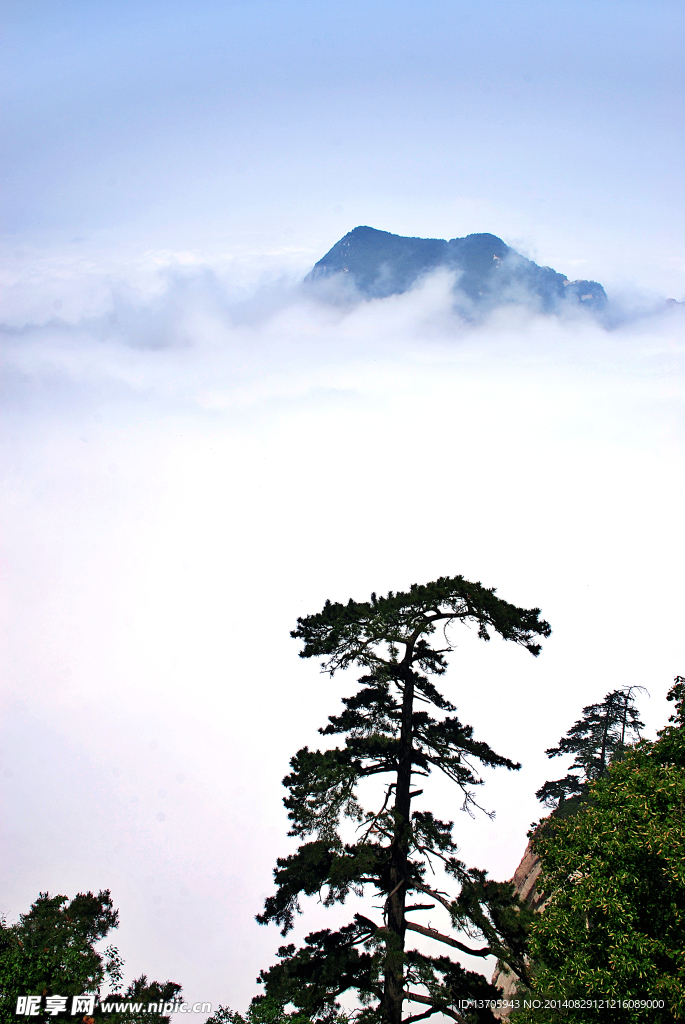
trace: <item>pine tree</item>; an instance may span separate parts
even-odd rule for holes
[[[633,693],[645,687],[632,687],[614,690],[607,694],[602,702],[584,707],[582,716],[560,740],[558,746],[546,750],[547,757],[552,758],[573,753],[575,758],[569,774],[561,779],[546,782],[536,793],[537,798],[549,808],[558,808],[569,798],[580,797],[586,790],[589,783],[604,776],[610,763],[624,754],[628,746],[640,738],[640,731],[644,726],[634,702]]]
[[[460,952],[482,957],[494,954],[526,981],[526,912],[509,884],[490,881],[485,871],[467,868],[457,857],[452,822],[441,821],[429,810],[412,810],[412,802],[424,792],[411,786],[438,768],[461,792],[465,810],[476,806],[472,788],[481,783],[475,765],[521,767],[473,737],[473,728],[460,722],[454,705],[439,692],[430,677],[444,675],[451,646],[447,630],[454,622],[475,625],[480,639],[489,640],[491,631],[537,655],[541,649],[535,638],[549,636],[550,628],[537,609],[521,609],[496,597],[494,591],[457,575],[382,598],[372,594],[370,602],[326,603],[321,613],[301,618],[291,636],[303,641],[302,658],[323,657],[322,670],[329,675],[356,665],[365,672],[354,695],[342,699],[344,710],[319,731],[326,737],[345,736],[343,745],[323,750],[300,749],[291,761],[292,772],[283,780],[289,794],[284,800],[292,825],[290,835],[306,840],[293,855],[278,860],[274,874],[278,891],[267,899],[259,923],[277,922],[285,936],[292,928],[302,895],[319,894],[327,907],[372,888],[382,901],[382,922],[356,913],[352,922],[334,932],[328,929],[308,935],[300,950],[290,943],[279,950],[280,963],[261,973],[267,996],[284,1006],[289,1002],[314,1019],[330,1019],[338,1009],[337,997],[349,990],[358,993],[363,1020],[401,1024],[404,1000],[421,1004],[423,1011],[405,1019],[407,1024],[440,1012],[462,1022],[458,1001],[466,997],[497,998],[498,990],[445,953],[433,956],[406,947],[406,932],[413,931]],[[413,914],[439,905],[446,910],[454,935],[415,923]],[[374,811],[365,811],[360,802],[359,784],[376,776],[384,779],[384,796]],[[457,883],[457,894],[451,897],[426,878],[436,863]],[[357,826],[357,841],[346,842],[341,830],[345,818]],[[460,932],[486,944],[476,948],[456,937]],[[434,902],[406,904],[411,892]],[[493,1020],[489,1010],[482,1010],[473,1019]],[[440,627],[439,646],[430,642]]]

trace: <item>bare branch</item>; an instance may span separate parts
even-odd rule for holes
[[[423,884],[416,882],[412,882],[412,888],[425,893],[439,902],[451,913],[453,909],[452,904],[443,894]]]
[[[365,840],[373,829],[381,815],[385,812],[389,799],[395,788],[395,783],[391,783],[387,788],[384,801],[380,810],[375,814],[370,815],[367,819],[358,826],[358,830],[368,824],[369,826],[362,839]],[[384,829],[377,828],[382,834],[389,835]]]
[[[431,938],[458,949],[463,952],[473,956],[484,957],[492,954],[491,948],[487,946],[479,950],[470,948],[452,937],[439,932],[435,929],[416,924],[412,922],[407,922],[406,925],[407,930],[414,931]]]
[[[422,1020],[440,1011],[436,1008],[430,1008],[423,1013],[411,1016],[403,1020],[402,1024],[415,1024],[415,1022]]]
[[[405,991],[404,995],[406,999],[431,1006],[434,1006],[434,1000],[427,996],[411,991]],[[466,1019],[460,1014],[444,1006],[440,1006],[433,1012],[440,1012],[450,1017],[461,1024],[467,1024]]]

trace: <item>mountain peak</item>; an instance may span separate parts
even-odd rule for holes
[[[518,253],[497,236],[489,233],[476,233],[448,240],[402,236],[363,225],[356,227],[340,239],[316,264],[305,280],[311,282],[343,274],[364,297],[382,297],[406,291],[422,277],[441,266],[457,273],[455,292],[465,306],[488,308],[514,302],[532,304],[546,313],[555,310],[563,303],[581,304],[596,311],[606,305],[606,295],[602,286],[594,281],[574,281],[548,267],[542,267]]]

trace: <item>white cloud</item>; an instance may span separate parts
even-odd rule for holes
[[[456,572],[481,580],[515,603],[540,606],[555,630],[540,658],[464,636],[445,683],[463,715],[498,751],[524,761],[524,771],[489,782],[482,799],[499,813],[495,823],[456,816],[464,857],[504,876],[513,870],[537,807],[532,793],[551,769],[542,754],[590,702],[623,683],[647,685],[653,696],[643,709],[652,732],[666,720],[665,692],[675,672],[682,672],[683,343],[681,307],[607,331],[591,319],[543,318],[513,307],[471,327],[452,313],[449,276],[437,274],[411,293],[373,302],[332,305],[297,287],[301,255],[274,255],[270,260],[202,262],[157,253],[135,263],[48,263],[14,277],[5,350],[5,526],[9,803],[16,827],[6,846],[10,869],[4,910],[16,916],[41,889],[69,892],[108,885],[122,911],[121,946],[132,971],[181,981],[190,997],[245,1006],[258,969],[271,963],[279,937],[253,923],[286,837],[279,782],[291,754],[315,732],[352,680],[323,681],[287,636],[297,616],[317,610],[326,597],[346,600]]]

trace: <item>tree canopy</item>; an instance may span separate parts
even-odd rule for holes
[[[569,818],[546,818],[535,830],[532,841],[543,862],[538,887],[550,896],[532,927],[530,952],[535,968],[532,994],[544,1000],[615,1000],[618,1007],[585,1006],[581,1016],[571,1010],[524,1010],[515,1020],[552,1024],[567,1015],[591,1024],[612,1020],[618,1024],[658,1024],[685,1019],[685,822],[685,678],[678,676],[668,696],[677,709],[655,743],[642,741],[588,786],[581,808]]]
[[[546,782],[536,793],[537,798],[550,808],[556,808],[568,798],[581,796],[586,790],[588,783],[601,777],[605,774],[610,763],[624,754],[627,748],[640,738],[640,731],[645,725],[640,719],[632,693],[645,688],[633,686],[614,690],[607,694],[603,701],[583,708],[583,715],[560,740],[558,745],[545,751],[548,757],[552,758],[573,753],[575,758],[569,773],[561,779]]]
[[[267,996],[282,1006],[289,1002],[308,1016],[325,1020],[339,1011],[338,996],[347,991],[357,992],[365,1020],[401,1024],[404,1003],[419,1003],[420,1011],[404,1019],[406,1024],[440,1012],[461,1022],[459,1000],[467,997],[496,998],[499,993],[482,975],[466,970],[452,952],[499,957],[520,977],[526,979],[526,913],[510,885],[489,880],[485,871],[467,868],[457,857],[452,822],[440,820],[430,808],[411,809],[424,790],[411,790],[416,781],[440,770],[460,791],[465,809],[474,806],[473,788],[481,784],[479,766],[520,767],[473,736],[473,728],[459,721],[455,705],[438,691],[433,679],[446,673],[450,626],[458,622],[473,626],[484,641],[494,634],[519,645],[536,657],[551,628],[536,609],[519,608],[497,597],[494,590],[456,576],[363,602],[327,603],[320,613],[299,619],[292,636],[304,643],[299,656],[322,658],[322,671],[330,675],[353,666],[363,670],[356,692],[342,699],[343,710],[318,731],[325,737],[344,737],[343,743],[320,750],[301,749],[291,758],[291,772],[284,780],[291,835],[303,841],[296,853],[278,860],[275,872],[276,890],[257,919],[261,923],[278,922],[284,936],[291,930],[303,896],[319,894],[327,907],[370,889],[381,898],[380,917],[357,913],[345,927],[311,933],[298,950],[292,943],[279,948],[279,963],[260,974]],[[359,785],[373,777],[383,780],[383,794],[374,809],[363,808]],[[415,932],[448,948],[433,955],[406,947],[407,932]],[[414,914],[437,907],[445,911],[446,932],[416,922]],[[439,864],[457,889],[453,896],[442,891],[430,874]],[[346,819],[357,830],[352,842],[342,829]],[[407,904],[407,897],[414,892],[423,902]],[[487,1009],[477,1019],[493,1019]]]
[[[28,912],[12,925],[0,920],[0,1020],[16,1024],[17,997],[35,995],[42,997],[58,996],[67,997],[91,994],[98,996],[104,984],[123,1001],[133,999],[142,1002],[166,1003],[180,996],[181,986],[171,982],[149,982],[144,974],[122,991],[123,961],[117,948],[111,945],[100,952],[95,946],[118,926],[119,912],[114,908],[110,890],[102,890],[96,896],[91,892],[77,894],[71,901],[66,895],[51,896],[46,892],[41,893]],[[135,1023],[138,1018],[127,1009],[120,1015],[113,1013],[100,1014],[96,1006],[94,1014],[114,1024],[124,1018]],[[168,1016],[146,1012],[138,1016],[148,1022],[169,1022]],[[38,1022],[53,1020],[52,1015],[42,1012],[29,1018]]]

